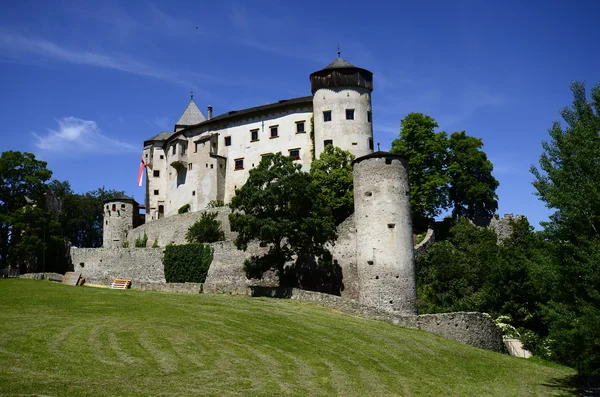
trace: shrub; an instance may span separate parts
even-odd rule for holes
[[[129,248],[129,241],[127,240],[122,243],[122,248]]]
[[[163,261],[164,267],[165,278],[167,282],[174,283],[192,282],[199,283],[205,282],[208,270],[213,258],[213,251],[210,245],[195,243],[180,245],[169,245],[166,247]]]
[[[158,237],[156,237],[153,243],[152,248],[157,248],[159,247],[158,242]]]
[[[216,219],[218,214],[205,212],[201,216],[200,220],[194,223],[188,230],[186,237],[187,241],[191,243],[208,243],[225,240],[224,233],[221,228],[221,222]]]
[[[190,204],[189,203],[182,206],[178,209],[178,213],[181,214],[188,212],[189,212],[190,208]]]
[[[145,232],[143,237],[137,237],[135,240],[135,247],[138,248],[146,248],[147,244],[148,238]]]
[[[220,200],[212,200],[208,203],[207,208],[214,208],[223,207],[225,206],[224,201]]]

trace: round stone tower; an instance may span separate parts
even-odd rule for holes
[[[356,256],[359,282],[359,301],[367,305],[402,314],[416,314],[416,289],[414,269],[413,239],[407,162],[402,156],[379,151],[356,159],[353,163],[356,237]]]
[[[103,234],[103,248],[121,248],[126,240],[127,242],[127,236],[132,229],[138,226],[140,222],[139,209],[139,205],[134,199],[127,196],[118,196],[111,199],[105,200],[103,204],[104,217]]]
[[[331,144],[348,151],[359,157],[373,152],[373,139],[371,93],[373,89],[373,75],[370,71],[356,67],[339,57],[335,61],[323,69],[310,74],[311,88],[313,95],[313,105],[315,157],[318,158],[327,144]]]

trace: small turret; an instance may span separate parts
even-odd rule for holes
[[[113,198],[105,200],[103,204],[104,215],[103,236],[103,248],[118,248],[122,247],[130,231],[144,222],[139,213],[140,206],[134,199],[127,196],[118,196]]]

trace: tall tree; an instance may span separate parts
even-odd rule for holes
[[[103,204],[104,200],[125,194],[121,191],[109,190],[102,188],[81,194],[69,193],[64,196],[62,202],[62,211],[60,215],[60,219],[63,229],[64,236],[75,246],[92,248],[102,246],[103,240]]]
[[[532,165],[531,170],[535,178],[533,184],[540,199],[545,202],[547,207],[554,210],[548,223],[544,223],[546,235],[555,243],[559,263],[558,276],[553,293],[553,298],[547,307],[547,314],[550,321],[549,337],[555,357],[559,362],[574,366],[583,374],[600,375],[600,267],[600,179],[600,83],[591,90],[591,101],[587,100],[584,83],[575,82],[570,85],[574,97],[572,106],[561,111],[565,124],[555,121],[549,130],[550,140],[542,143],[543,149],[538,169]]]
[[[495,191],[499,184],[492,174],[493,165],[482,150],[483,144],[482,139],[469,136],[463,131],[453,133],[448,140],[448,164],[447,171],[450,179],[449,190],[449,199],[453,207],[452,216],[457,217],[465,217],[474,221],[481,219],[488,219],[494,214],[498,207],[497,195]]]
[[[434,128],[438,128],[438,124],[432,117],[419,113],[409,113],[401,122],[400,137],[392,142],[391,152],[405,156],[408,160],[409,170],[409,178],[411,190],[411,206],[415,225],[421,225],[430,218],[440,215],[442,211],[449,206],[448,188],[449,178],[446,172],[447,154],[447,137],[445,132],[435,132]]]
[[[259,277],[267,270],[277,270],[283,283],[292,282],[286,276],[285,264],[297,257],[296,266],[302,266],[305,259],[319,258],[323,259],[325,255],[324,244],[335,239],[335,224],[331,215],[325,208],[309,174],[301,170],[301,166],[293,161],[291,157],[276,154],[263,157],[259,165],[251,170],[247,180],[232,199],[230,205],[233,211],[230,215],[231,230],[239,232],[234,244],[240,249],[246,250],[250,241],[255,240],[268,247],[268,253],[260,257],[254,257],[244,265],[249,277]]]
[[[28,226],[24,221],[26,210],[35,206],[45,208],[45,194],[46,190],[45,183],[51,178],[52,172],[46,168],[46,162],[37,160],[33,154],[14,151],[5,151],[0,158],[0,264],[2,268],[8,267],[12,255],[22,251],[17,249],[17,244],[27,237],[24,233]]]
[[[350,215],[354,212],[353,176],[352,171],[352,162],[355,156],[349,152],[341,149],[332,145],[327,145],[318,159],[313,161],[311,165],[310,173],[314,187],[324,199],[324,203],[331,212],[336,225],[341,223]]]

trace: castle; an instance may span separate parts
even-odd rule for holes
[[[354,66],[341,58],[338,51],[338,58],[323,69],[310,74],[312,95],[229,112],[213,117],[212,105],[207,107],[207,118],[202,114],[192,97],[187,107],[175,125],[173,132],[162,132],[144,141],[143,156],[146,167],[146,180],[145,221],[149,222],[176,214],[182,206],[188,205],[191,212],[202,210],[212,201],[228,202],[235,194],[235,189],[241,187],[248,178],[249,171],[259,163],[262,156],[272,153],[283,153],[294,157],[304,170],[308,170],[313,158],[318,158],[326,145],[332,144],[359,157],[373,152],[373,137],[371,95],[373,88],[373,74],[368,70]]]

